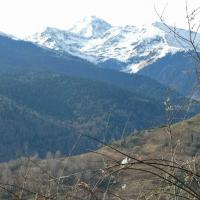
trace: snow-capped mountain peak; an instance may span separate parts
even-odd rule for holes
[[[134,26],[130,25],[122,26],[112,26],[103,20],[93,16],[85,18],[78,23],[64,30],[53,28],[47,28],[44,32],[38,33],[26,39],[42,46],[74,55],[88,60],[94,63],[105,67],[109,67],[126,72],[135,73],[144,67],[154,62],[159,58],[163,57],[168,53],[173,53],[183,50],[183,45],[180,45],[180,42],[175,39],[173,34],[161,23],[157,22],[149,25]],[[188,36],[188,30],[176,29],[179,33],[186,37]],[[199,41],[200,41],[200,34],[196,34]],[[188,46],[184,46],[188,50]]]
[[[90,38],[93,37],[93,38],[101,36],[103,34],[112,27],[111,25],[102,19],[98,18],[95,16],[89,16],[84,18],[73,25],[69,27],[67,27],[67,30],[73,33],[80,35],[84,37]]]

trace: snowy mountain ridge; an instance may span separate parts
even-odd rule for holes
[[[183,47],[177,42],[172,33],[171,33],[163,27],[162,23],[157,22],[150,25],[134,26],[130,25],[122,26],[112,26],[103,20],[93,16],[87,17],[75,24],[63,30],[48,27],[45,31],[37,33],[25,39],[41,46],[77,56],[88,60],[89,61],[100,65],[111,60],[113,60],[120,63],[120,67],[115,69],[131,73],[135,73],[144,67],[154,62],[159,58],[161,58],[168,53],[174,53],[178,51],[182,51]],[[178,29],[178,31],[185,35],[188,33],[186,30]],[[200,38],[199,34],[196,36]]]

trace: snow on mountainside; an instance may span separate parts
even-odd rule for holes
[[[0,31],[0,36],[6,37],[10,38],[14,40],[20,40],[20,39],[13,35],[5,33]]]
[[[26,40],[31,41],[43,47],[46,47],[57,51],[70,53],[71,54],[75,56],[81,57],[81,58],[89,60],[90,62],[94,62],[94,58],[93,60],[92,57],[83,54],[79,51],[86,45],[87,41],[87,39],[86,38],[75,34],[65,30],[61,30],[56,28],[47,27],[44,32],[34,34],[34,35],[27,38],[26,39]]]
[[[93,16],[91,17],[87,17],[78,23],[64,30],[53,28],[47,28],[44,32],[40,32],[25,39],[44,47],[67,53],[89,60],[91,62],[102,65],[110,60],[120,62],[120,69],[116,68],[116,69],[127,72],[134,73],[138,71],[144,67],[169,53],[174,53],[178,51],[183,50],[182,46],[178,43],[174,37],[161,23],[157,22],[150,25],[143,25],[138,27],[132,26],[112,26],[103,20]],[[186,30],[178,29],[179,33],[186,35],[189,33]]]

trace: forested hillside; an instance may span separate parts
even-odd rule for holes
[[[2,129],[2,153],[1,161],[17,157],[15,152],[19,152],[19,156],[26,154],[24,153],[33,154],[38,153],[40,157],[44,157],[48,151],[55,152],[59,149],[62,154],[67,154],[75,143],[74,141],[78,142],[72,153],[75,154],[85,152],[98,147],[97,143],[93,142],[83,137],[79,135],[92,135],[98,138],[108,141],[121,138],[133,131],[162,125],[166,120],[164,101],[169,97],[173,104],[181,112],[175,112],[174,121],[193,115],[200,110],[198,102],[193,101],[188,111],[185,116],[185,108],[182,109],[181,105],[187,105],[188,100],[177,92],[157,82],[145,77],[138,75],[131,75],[111,70],[98,68],[94,65],[82,59],[68,55],[59,55],[52,51],[38,47],[28,42],[18,40],[14,40],[8,37],[0,36],[0,94],[13,103],[15,107],[27,110],[27,116],[23,116],[14,111],[14,107],[10,108],[10,112],[2,112],[2,123],[6,128]],[[15,122],[12,118],[13,114],[16,119],[18,129],[14,127]],[[8,143],[11,147],[9,153],[5,153]],[[45,122],[39,121],[41,117]],[[7,106],[7,99],[4,104]],[[32,113],[37,113],[37,115],[32,115]],[[29,123],[25,122],[28,118]]]
[[[27,153],[37,153],[41,156],[45,156],[48,151],[54,152],[59,149],[62,153],[69,153],[69,150],[75,143],[80,134],[91,135],[108,141],[115,138],[119,138],[136,129],[142,129],[160,125],[165,122],[165,111],[163,103],[153,99],[149,99],[144,97],[119,88],[115,86],[96,81],[87,80],[79,78],[75,78],[57,74],[37,73],[33,73],[19,74],[15,73],[9,74],[5,73],[0,75],[0,94],[12,100],[14,106],[9,107],[10,111],[7,110],[9,100],[4,102],[5,106],[1,105],[5,110],[0,113],[1,117],[1,122],[5,128],[1,129],[3,141],[1,147],[2,149],[1,154],[6,156],[1,157],[1,160],[9,159],[15,157],[15,152],[19,151],[19,155],[25,154],[25,148],[27,148]],[[86,138],[81,138],[79,143],[73,153],[79,153],[87,151],[91,149],[97,148],[97,145]],[[8,144],[12,147],[9,154],[5,152]],[[17,108],[24,108],[22,114],[18,114]],[[19,123],[16,128],[14,124]]]

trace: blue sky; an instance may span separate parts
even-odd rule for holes
[[[150,23],[159,20],[154,9],[154,4],[161,13],[166,4],[168,5],[165,14],[166,20],[171,24],[175,24],[179,27],[186,27],[185,18],[185,0],[0,0],[0,31],[12,34],[21,37],[32,34],[32,33],[43,30],[46,26],[50,26],[54,27],[63,28],[81,18],[86,16],[93,15],[104,19],[114,25],[122,25],[129,24],[136,25]],[[200,5],[200,0],[188,0],[188,3],[191,9]]]

